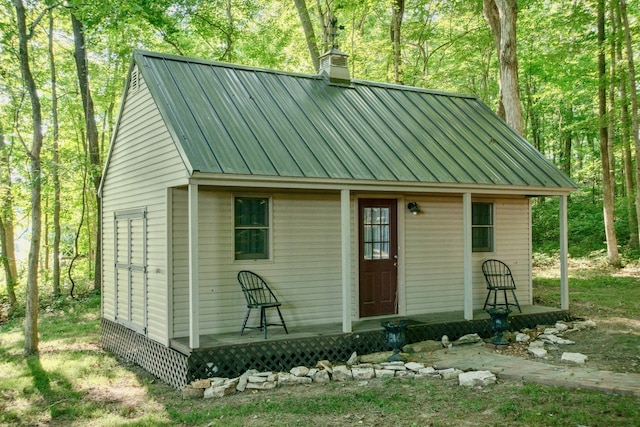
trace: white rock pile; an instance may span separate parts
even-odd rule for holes
[[[476,371],[466,372],[453,368],[439,368],[415,362],[406,362],[357,363],[353,365],[333,365],[328,361],[322,360],[313,368],[301,366],[292,368],[289,372],[260,372],[256,370],[250,370],[236,378],[212,378],[194,381],[183,388],[182,392],[183,398],[219,398],[247,390],[267,390],[279,387],[316,383],[326,383],[332,381],[359,381],[361,385],[366,385],[368,380],[376,378],[433,379],[453,380],[458,379],[459,385],[475,387],[490,385],[496,383],[496,377],[490,371]]]
[[[596,323],[591,320],[577,321],[568,323],[562,322],[558,322],[552,327],[546,327],[542,330],[530,331],[524,331],[516,335],[516,342],[525,343],[529,343],[527,352],[535,358],[548,359],[548,349],[559,350],[561,346],[565,346],[575,344],[575,341],[564,338],[565,334],[586,329],[592,329],[596,327]],[[579,353],[564,352],[561,357],[562,362],[577,364],[583,364],[587,361],[587,356]]]

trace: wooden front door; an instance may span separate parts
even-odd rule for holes
[[[360,317],[397,314],[397,201],[393,199],[360,199],[359,204],[359,305]]]

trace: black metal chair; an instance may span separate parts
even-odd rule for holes
[[[502,261],[494,259],[490,259],[483,262],[482,266],[482,270],[485,278],[488,291],[483,310],[489,305],[494,307],[503,306],[508,309],[510,305],[517,307],[521,314],[522,311],[515,293],[516,285],[509,267]],[[497,295],[498,291],[503,291],[504,295],[504,303],[497,304]],[[515,303],[509,303],[507,296],[508,289],[512,293]],[[492,291],[493,293],[493,304],[488,304]]]
[[[241,330],[241,336],[246,328],[264,330],[264,338],[267,339],[267,326],[282,326],[287,334],[289,333],[280,310],[281,303],[278,300],[265,281],[258,275],[250,271],[243,270],[239,272],[237,276],[247,303],[247,310]],[[252,309],[260,309],[260,322],[259,326],[253,327],[246,326],[248,320]],[[267,323],[266,309],[273,308],[277,310],[281,323]]]

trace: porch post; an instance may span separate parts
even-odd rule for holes
[[[559,228],[560,242],[560,282],[561,290],[560,288],[561,300],[561,309],[565,310],[569,310],[568,261],[568,233],[567,210],[567,206],[568,198],[566,194],[560,196],[559,203],[559,220],[560,224]]]
[[[352,254],[351,247],[351,240],[352,236],[351,229],[351,215],[350,190],[341,190],[341,245],[342,259],[341,263],[342,267],[342,302],[343,306],[342,325],[344,334],[352,332],[352,320],[351,307],[352,299],[351,276],[352,276],[351,267]]]
[[[198,278],[199,264],[198,259],[199,253],[198,249],[199,243],[198,192],[198,185],[191,183],[188,187],[188,222],[189,244],[189,342],[189,346],[193,349],[199,348],[199,276]]]
[[[463,269],[464,291],[464,316],[465,320],[473,320],[473,286],[472,253],[472,210],[471,193],[463,193]]]

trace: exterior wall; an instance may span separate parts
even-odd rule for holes
[[[166,187],[186,182],[185,168],[156,106],[151,98],[144,82],[140,80],[140,87],[136,94],[127,94],[124,108],[120,117],[117,136],[111,148],[111,154],[102,190],[103,223],[102,227],[103,283],[103,297],[102,312],[103,318],[116,321],[115,305],[114,250],[114,213],[130,210],[146,209],[147,217],[146,265],[147,269],[146,315],[148,324],[147,333],[149,338],[164,344],[168,343],[168,331],[167,308],[169,304],[167,286],[167,192]],[[143,296],[139,291],[134,297],[134,306],[143,308]],[[119,288],[119,299],[126,294],[127,289]]]
[[[463,270],[462,197],[411,197],[420,204],[422,213],[416,216],[405,210],[405,247],[406,315],[434,312],[462,311],[464,282]],[[532,303],[531,284],[531,249],[529,200],[524,198],[502,198],[482,197],[482,201],[492,202],[494,206],[494,252],[473,252],[473,309],[482,309],[486,295],[485,281],[481,269],[482,262],[487,259],[496,258],[506,262],[512,270],[517,286],[516,294],[521,305]]]
[[[215,191],[211,188],[201,187],[199,194],[200,209],[199,256],[200,269],[199,286],[200,333],[207,334],[239,331],[246,311],[246,304],[236,277],[239,270],[252,270],[263,277],[283,304],[281,308],[288,327],[293,327],[341,321],[342,306],[341,299],[340,194],[262,193],[258,195],[271,197],[272,227],[272,251],[270,260],[235,261],[233,250],[233,195],[256,195],[252,192]],[[173,319],[173,337],[188,337],[188,277],[186,264],[188,258],[187,221],[186,212],[187,190],[173,189]]]

